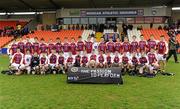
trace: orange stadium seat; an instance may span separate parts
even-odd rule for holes
[[[0,37],[0,48],[1,48],[10,42],[13,38],[14,37],[10,37],[4,36],[6,37]]]
[[[66,36],[67,37],[69,41],[71,38],[72,37],[74,37],[76,41],[78,38],[78,37],[82,35],[83,31],[81,30],[62,30],[58,32],[46,31],[35,31],[35,33],[26,35],[29,36],[31,38],[38,37],[39,41],[41,38],[44,38],[47,43],[49,39],[52,39],[54,42],[58,36],[61,40],[62,42]]]
[[[153,37],[157,40],[159,40],[161,35],[164,35],[165,36],[165,40],[168,41],[169,37],[166,31],[165,30],[151,29],[143,29],[142,31],[141,29],[141,33],[145,36],[144,37],[147,41],[149,39],[151,34],[155,36]]]

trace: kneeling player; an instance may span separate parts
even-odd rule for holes
[[[58,62],[58,67],[57,67],[60,73],[61,71],[64,75],[65,73],[65,64],[64,63],[65,59],[62,52],[59,53]]]
[[[96,60],[97,56],[95,53],[95,51],[92,51],[92,53],[90,57],[90,61],[88,65],[90,69],[91,68],[96,68],[97,67],[96,62],[97,58]]]
[[[81,65],[81,57],[79,52],[77,52],[77,55],[75,57],[74,67],[80,67]]]
[[[106,67],[108,68],[112,67],[112,57],[110,52],[105,53],[107,54],[106,59]],[[116,52],[117,52],[117,51],[116,50]]]
[[[48,57],[48,62],[50,73],[56,74],[57,73],[58,73],[57,65],[58,61],[58,57],[55,50],[53,48],[51,51],[51,55],[50,53]]]
[[[125,51],[122,57],[122,64],[121,65],[122,69],[122,73],[124,76],[127,71],[128,73],[129,68],[129,61],[130,61],[129,57]]]
[[[21,53],[19,48],[18,48],[16,53],[12,56],[10,63],[11,63],[10,66],[10,70],[12,70],[14,74],[19,75],[21,74],[21,66],[23,63],[23,54]]]
[[[32,55],[30,54],[30,50],[27,50],[25,55],[24,56],[24,62],[22,66],[22,69],[27,71],[27,74],[30,74],[31,68],[30,66],[31,62]]]
[[[129,75],[133,75],[137,74],[137,68],[139,61],[138,63],[138,59],[135,52],[134,52],[131,57],[130,68]]]
[[[120,67],[120,59],[119,52],[116,51],[115,54],[113,61],[113,67]]]
[[[148,60],[146,55],[144,51],[143,53],[142,51],[141,56],[139,59],[139,75],[141,76],[145,76],[146,75],[146,71],[148,64]]]
[[[159,67],[156,54],[155,53],[153,47],[147,55],[149,63],[148,68],[149,72],[147,73],[151,76],[156,76],[154,75],[158,72],[155,71],[157,71]]]
[[[97,67],[100,68],[104,68],[105,66],[105,59],[103,53],[104,52],[100,52],[98,59],[98,63]]]
[[[37,52],[35,51],[33,56],[32,57],[30,67],[31,65],[31,71],[33,75],[36,74],[40,74],[40,69],[39,64],[40,62],[39,57]]]
[[[88,65],[88,57],[86,51],[84,51],[84,55],[82,57],[81,63],[81,67],[87,67]]]
[[[42,53],[40,57],[40,72],[41,74],[45,74],[48,69],[48,58],[46,54],[47,53]]]
[[[70,67],[72,67],[74,62],[74,58],[72,56],[71,52],[70,52],[68,57],[66,61],[66,62],[65,70],[67,71]]]

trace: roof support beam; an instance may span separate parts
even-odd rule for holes
[[[61,7],[52,0],[49,0],[50,3],[57,9],[58,9],[60,8]]]
[[[36,9],[29,4],[22,0],[17,0],[29,8],[33,10],[34,10]]]

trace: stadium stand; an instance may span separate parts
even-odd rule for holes
[[[147,40],[148,40],[150,35],[154,35],[155,40],[159,40],[161,35],[164,35],[165,36],[165,40],[168,41],[169,37],[166,31],[165,30],[151,29],[143,29],[142,31],[141,29],[141,34],[143,34],[146,41]]]
[[[95,34],[95,31],[91,30],[84,30],[82,34],[82,38],[83,40],[87,40],[88,36],[92,34]]]
[[[38,39],[44,38],[44,39],[47,43],[49,39],[52,39],[54,42],[56,38],[59,37],[61,40],[62,42],[64,39],[64,37],[68,37],[69,40],[71,37],[74,37],[76,41],[78,38],[78,36],[81,36],[83,32],[82,30],[62,30],[58,32],[46,31],[36,31],[32,34],[28,34],[29,37],[31,38],[38,37]]]
[[[6,37],[0,37],[0,48],[1,48],[7,44],[12,40],[13,40],[13,37],[9,37],[5,36]]]
[[[137,30],[138,29],[134,29],[132,30],[127,30],[128,36],[129,41],[132,41],[132,36],[135,35],[136,36],[138,41],[140,40],[141,31]]]
[[[3,28],[9,26],[15,28],[16,28],[16,24],[19,23],[23,26],[28,22],[26,21],[0,21],[0,29],[5,29]]]

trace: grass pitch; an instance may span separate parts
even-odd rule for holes
[[[154,78],[132,77],[127,75],[123,77],[124,83],[123,85],[105,84],[66,84],[66,75],[47,75],[43,76],[39,75],[24,75],[18,76],[6,75],[0,74],[0,109],[180,109],[180,64],[176,64],[171,58],[167,65],[167,71],[175,73],[175,76],[165,76],[159,75]],[[7,56],[0,56],[0,71],[8,68],[9,61]]]

